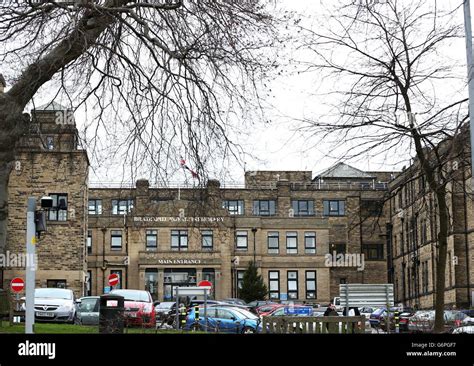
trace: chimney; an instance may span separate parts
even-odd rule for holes
[[[0,72],[0,94],[3,94],[4,92],[4,88],[6,87],[6,83],[4,78],[2,74]]]

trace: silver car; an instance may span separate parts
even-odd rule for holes
[[[35,320],[38,321],[65,322],[73,323],[74,321],[76,311],[74,294],[72,290],[68,289],[54,288],[37,288],[35,291],[35,306],[34,304],[35,312]]]
[[[78,300],[75,323],[82,325],[99,325],[99,312],[100,296],[90,296],[88,297],[84,297]]]

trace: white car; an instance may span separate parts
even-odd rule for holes
[[[37,288],[35,291],[34,309],[35,307],[35,320],[38,321],[65,322],[73,323],[75,318],[76,310],[76,303],[73,291],[69,289],[55,288]]]
[[[463,326],[465,326],[474,325],[474,318],[469,316],[465,318],[462,322]]]
[[[464,326],[456,328],[452,331],[452,334],[474,334],[474,326]]]

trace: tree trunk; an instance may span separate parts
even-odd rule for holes
[[[448,208],[446,202],[446,189],[443,185],[436,193],[436,197],[438,202],[439,216],[439,223],[440,225],[438,235],[438,250],[436,274],[435,311],[435,319],[434,332],[439,333],[444,332],[444,316],[445,294],[446,265],[447,259],[447,247],[449,224],[449,219]]]
[[[29,119],[25,117],[22,113],[23,108],[12,99],[5,94],[0,94],[0,253],[4,252],[7,244],[7,230],[8,208],[8,185],[9,177],[15,158],[15,147],[16,143],[27,130]]]

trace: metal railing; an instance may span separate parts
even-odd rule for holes
[[[262,318],[262,327],[264,333],[291,334],[299,334],[297,333],[307,334],[320,333],[324,334],[331,333],[342,334],[365,333],[365,324],[366,318],[363,316],[354,316],[350,317],[334,316],[307,317],[291,316],[267,316]]]

